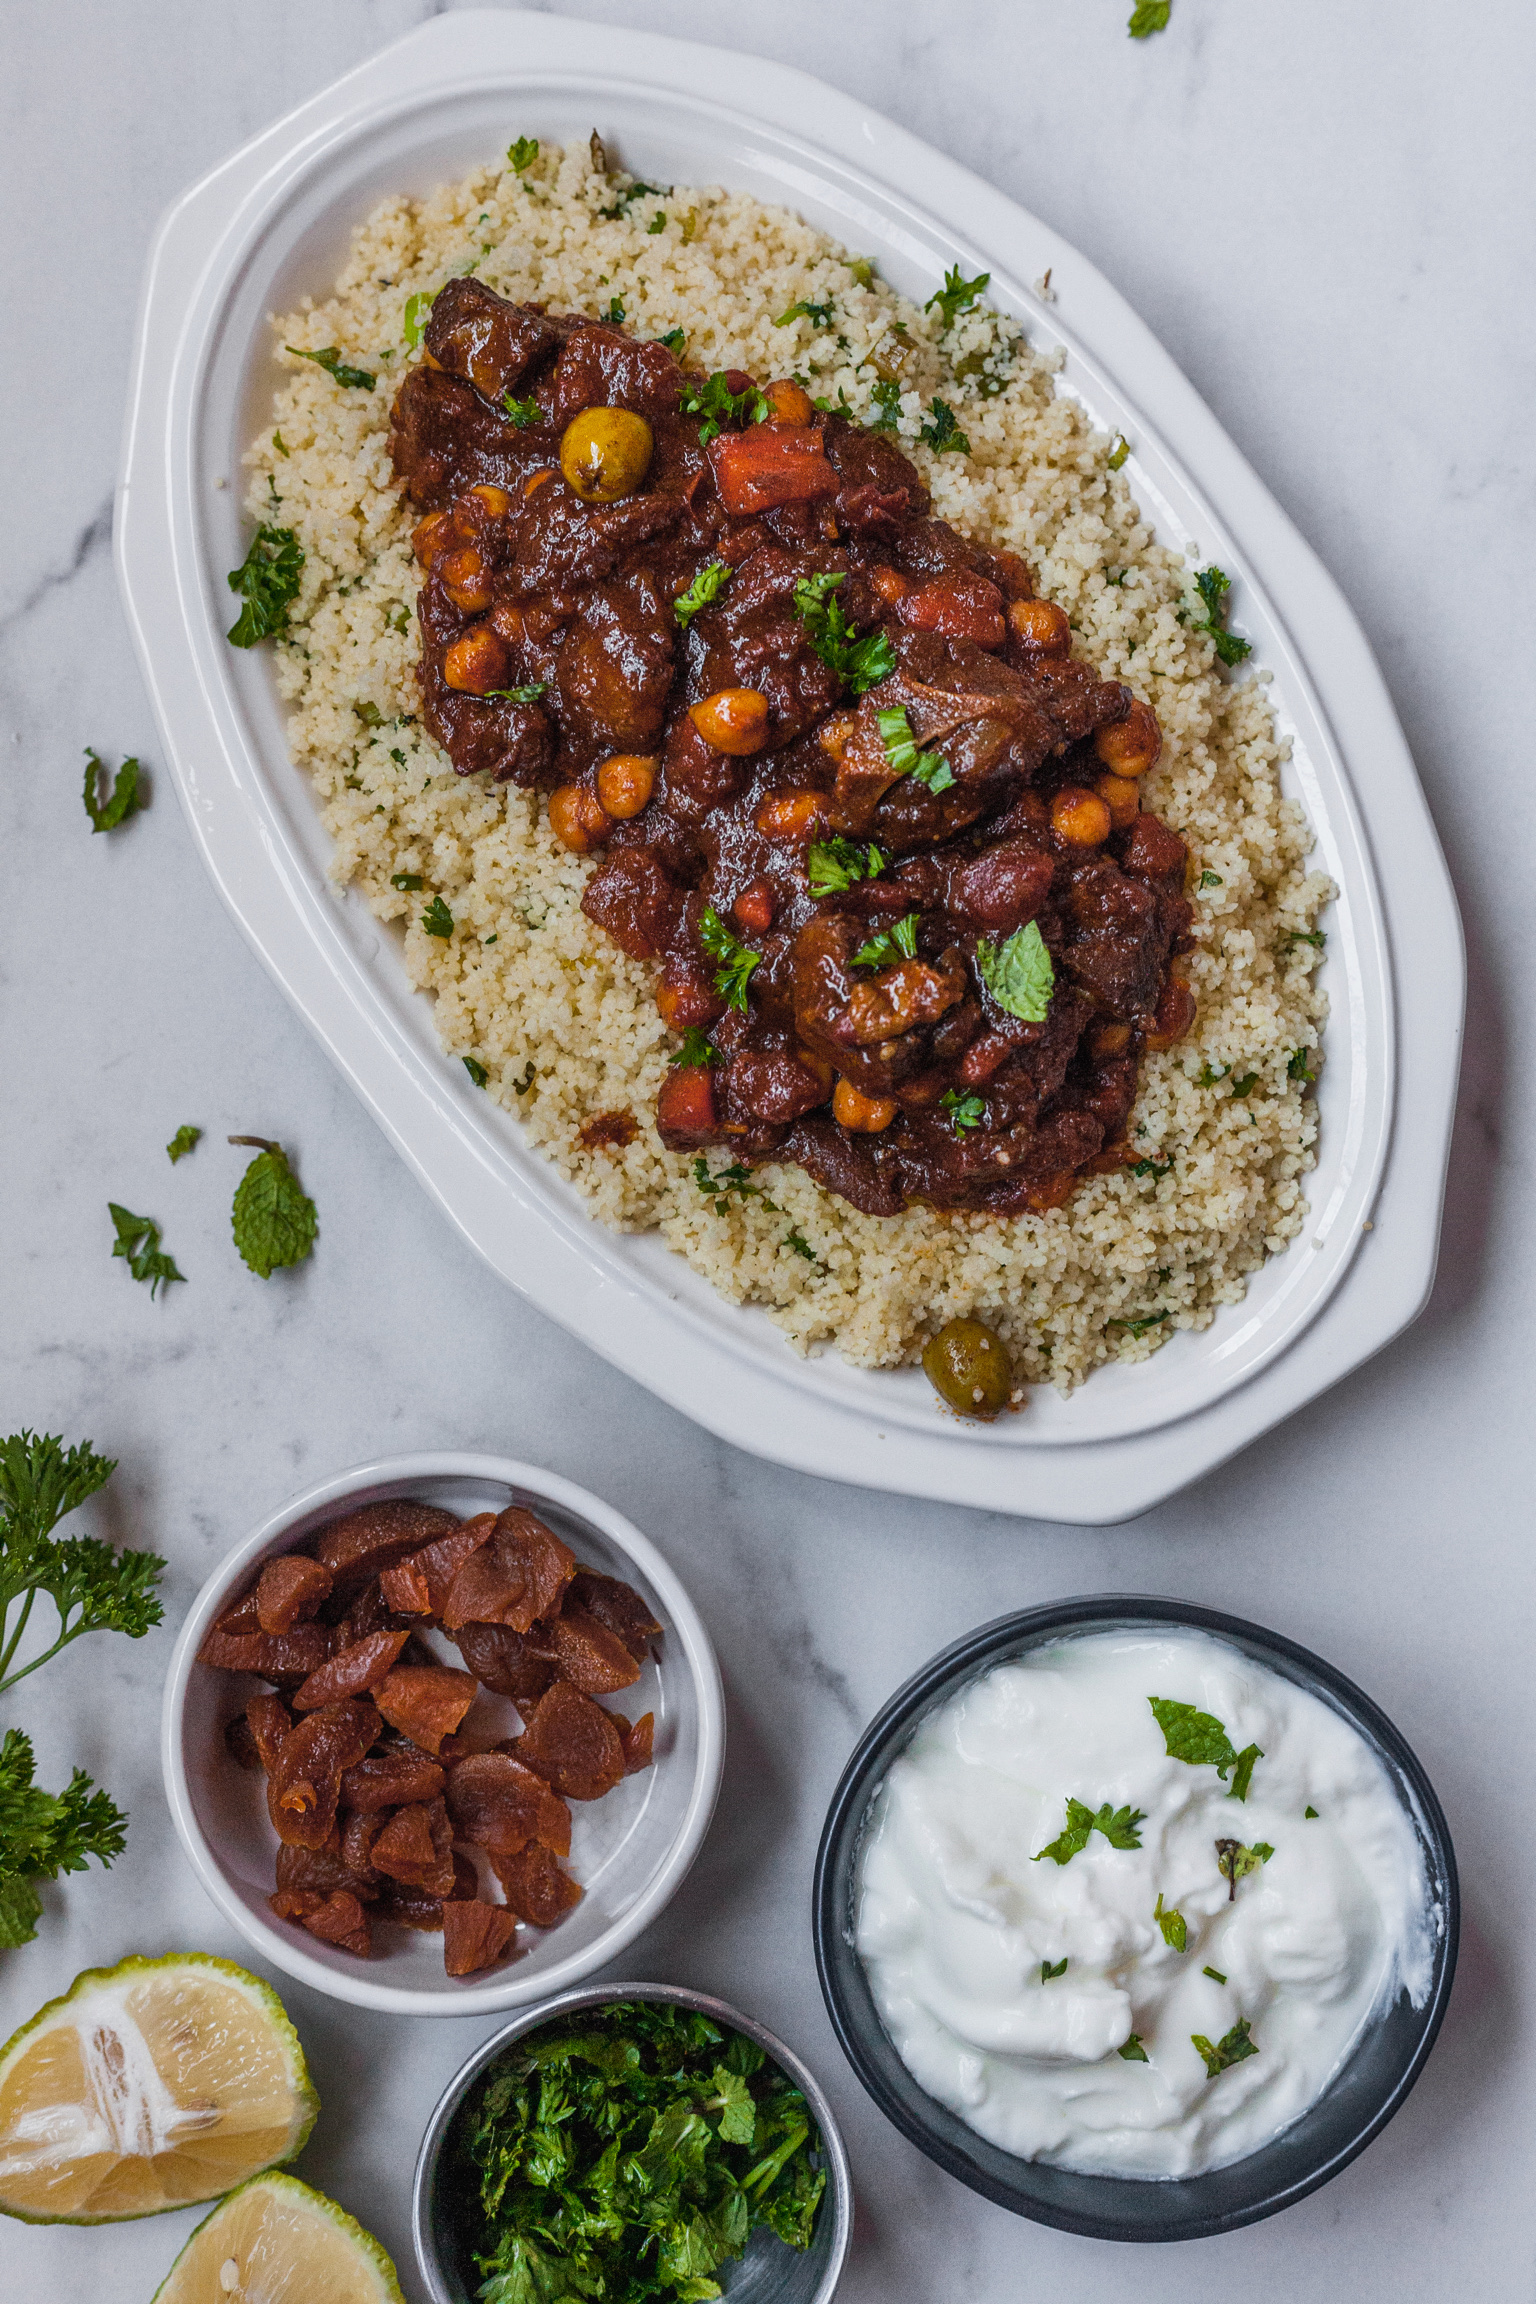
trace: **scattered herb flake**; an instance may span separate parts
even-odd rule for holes
[[[901,386],[895,378],[882,378],[873,385],[871,396],[877,412],[867,428],[878,431],[896,431],[900,414]]]
[[[968,310],[985,291],[990,282],[990,272],[983,272],[967,282],[958,265],[946,271],[942,287],[927,300],[924,310],[940,310],[942,328],[946,331],[952,327],[961,313]]]
[[[835,594],[847,579],[843,573],[823,572],[795,583],[794,608],[819,659],[847,683],[855,695],[861,695],[895,669],[895,654],[889,638],[880,627],[862,637],[856,637]]]
[[[667,217],[664,211],[658,210],[654,214],[646,229],[648,235],[655,236],[664,232],[667,222]]]
[[[314,353],[288,344],[285,349],[291,354],[316,364],[326,371],[342,387],[373,391],[377,380],[375,373],[343,363],[336,348],[331,346]]]
[[[1116,2053],[1124,2060],[1148,2063],[1149,2059],[1139,2035],[1132,2033]]]
[[[1129,36],[1136,39],[1144,39],[1165,29],[1169,21],[1171,0],[1138,0],[1128,23]]]
[[[398,891],[405,893],[419,891],[424,885],[423,875],[416,873],[400,872],[391,876],[391,885]]]
[[[853,956],[853,965],[880,968],[894,965],[916,956],[916,939],[920,915],[914,912],[904,916],[890,929],[879,933],[867,941]]]
[[[1206,2064],[1208,2080],[1213,2080],[1224,2070],[1258,2053],[1258,2047],[1251,2041],[1249,2019],[1241,2019],[1214,2047],[1206,2035],[1191,2035],[1192,2043]]]
[[[1287,1077],[1292,1080],[1308,1084],[1315,1083],[1317,1076],[1309,1061],[1310,1051],[1302,1047],[1297,1047],[1292,1053],[1287,1064]]]
[[[739,1162],[733,1163],[716,1175],[710,1174],[705,1156],[701,1153],[694,1160],[691,1173],[697,1188],[713,1200],[715,1214],[724,1216],[728,1212],[732,1195],[743,1202],[750,1198],[761,1199],[765,1208],[776,1213],[780,1212],[759,1187],[751,1182],[749,1170]]]
[[[673,603],[674,618],[679,627],[686,629],[696,615],[713,603],[729,583],[734,571],[729,563],[716,560],[703,568]]]
[[[1200,1073],[1196,1076],[1196,1084],[1205,1088],[1213,1087],[1226,1076],[1229,1068],[1225,1065],[1213,1066],[1207,1061],[1202,1064]]]
[[[522,1077],[513,1081],[514,1092],[520,1097],[528,1093],[534,1084],[535,1076],[535,1066],[531,1057],[527,1062]]]
[[[1231,1086],[1231,1095],[1233,1099],[1246,1099],[1259,1081],[1260,1075],[1255,1071],[1233,1079]]]
[[[421,915],[421,925],[426,933],[436,938],[445,940],[451,937],[454,927],[453,916],[442,896],[438,893]]]
[[[1288,948],[1292,948],[1299,943],[1308,945],[1320,951],[1326,946],[1326,933],[1317,929],[1308,931],[1292,930],[1285,932],[1282,940]]]
[[[186,1281],[169,1255],[160,1249],[160,1227],[152,1219],[134,1214],[119,1204],[108,1202],[117,1236],[111,1255],[126,1259],[134,1280],[149,1283],[152,1301],[162,1285]]]
[[[249,647],[266,637],[280,636],[287,631],[287,610],[300,591],[305,557],[293,531],[263,524],[256,528],[244,562],[227,576],[228,585],[245,603],[227,638],[236,647]]]
[[[1315,1820],[1319,1818],[1319,1813],[1313,1806],[1309,1805],[1304,1810],[1304,1818]]]
[[[1274,1854],[1273,1845],[1259,1841],[1249,1847],[1230,1837],[1221,1837],[1215,1841],[1219,1871],[1229,1884],[1229,1901],[1234,1900],[1237,1882],[1267,1863]]]
[[[1264,1756],[1262,1749],[1255,1744],[1249,1744],[1237,1756],[1233,1770],[1233,1777],[1228,1796],[1247,1802],[1254,1766],[1257,1760]]]
[[[653,340],[670,351],[675,357],[680,359],[685,349],[687,341],[686,331],[680,327],[675,327]]]
[[[1135,1849],[1141,1846],[1139,1827],[1145,1820],[1145,1813],[1127,1806],[1114,1811],[1106,1800],[1096,1812],[1070,1796],[1067,1801],[1067,1824],[1062,1833],[1039,1852],[1031,1861],[1049,1859],[1061,1867],[1086,1848],[1091,1833],[1097,1830],[1117,1849]]]
[[[921,441],[937,453],[954,452],[970,454],[971,446],[968,436],[960,426],[951,405],[936,396],[931,402],[929,414],[921,424],[919,434]]]
[[[684,1031],[680,1045],[668,1060],[671,1065],[682,1067],[705,1067],[717,1061],[717,1052],[704,1031],[696,1026],[689,1026]]]
[[[1119,471],[1128,460],[1131,450],[1129,440],[1122,434],[1118,434],[1107,460],[1110,471]],[[1123,571],[1119,582],[1125,581]]]
[[[985,1101],[977,1094],[962,1095],[958,1090],[948,1089],[940,1099],[941,1108],[947,1113],[957,1136],[981,1125],[985,1115]]]
[[[1210,1965],[1203,1966],[1202,1973],[1211,1978],[1220,1985],[1225,1986],[1228,1980],[1227,1976]]]
[[[1119,1328],[1133,1339],[1138,1339],[1153,1328],[1166,1322],[1173,1316],[1170,1309],[1164,1308],[1155,1312],[1136,1317],[1116,1317],[1106,1322],[1106,1331],[1111,1328]]]
[[[1064,1957],[1054,1965],[1042,1959],[1041,1968],[1041,1979],[1042,1985],[1063,1975],[1068,1967],[1068,1959]]]
[[[782,1245],[804,1260],[815,1263],[819,1260],[815,1252],[796,1225],[791,1228]]]
[[[1187,1948],[1187,1924],[1182,1912],[1175,1908],[1164,1908],[1163,1894],[1159,1893],[1153,1915],[1167,1944],[1175,1951],[1181,1953]]]
[[[472,1082],[477,1088],[484,1089],[487,1085],[489,1076],[487,1068],[477,1059],[471,1056],[467,1056],[461,1059]]]
[[[508,390],[503,396],[500,404],[501,412],[512,425],[519,429],[526,429],[541,422],[542,411],[536,399],[532,397],[520,399]]]
[[[627,318],[626,308],[621,298],[615,294],[610,300],[605,316],[606,320],[614,326],[621,326]]]
[[[1048,1014],[1054,983],[1054,966],[1037,923],[1033,920],[1009,936],[999,948],[984,936],[977,941],[976,960],[981,979],[996,1005],[1016,1018],[1030,1023],[1042,1023]]]
[[[99,777],[112,774],[91,747],[86,747],[87,766],[84,775],[83,802],[94,833],[108,831],[119,826],[130,816],[148,804],[139,787],[140,763],[136,757],[126,757],[112,781],[111,789],[104,801],[98,802]]]
[[[526,705],[536,702],[547,692],[548,682],[536,681],[499,690],[484,692],[483,700],[507,700]]]
[[[1174,1164],[1172,1156],[1160,1163],[1149,1157],[1145,1157],[1131,1164],[1128,1173],[1137,1178],[1157,1180],[1171,1172]]]
[[[203,1131],[199,1128],[190,1124],[182,1124],[177,1130],[166,1148],[168,1156],[173,1165],[193,1150]]]
[[[819,303],[804,299],[796,301],[781,315],[774,322],[775,327],[784,327],[803,317],[811,321],[813,330],[823,330],[832,327],[835,308],[833,302]]]
[[[854,884],[879,877],[889,860],[877,846],[871,843],[865,851],[839,835],[827,841],[811,843],[808,853],[808,881],[811,893],[817,896],[844,891]]]
[[[699,435],[700,446],[705,446],[729,424],[764,421],[770,413],[768,403],[756,386],[750,384],[739,393],[730,390],[725,371],[714,371],[702,384],[685,382],[680,403],[680,413],[704,418]]]
[[[1220,661],[1230,666],[1246,658],[1251,652],[1251,643],[1228,632],[1225,627],[1230,580],[1221,569],[1212,566],[1197,572],[1193,583],[1206,611],[1203,619],[1185,618],[1191,628],[1209,637]]]
[[[516,174],[522,175],[539,155],[540,147],[538,139],[519,135],[509,146],[506,159]]]
[[[1198,883],[1198,890],[1203,891],[1207,889],[1224,885],[1223,877],[1209,868],[1202,870]]]
[[[955,778],[948,762],[942,755],[919,750],[905,706],[898,706],[877,714],[877,728],[887,760],[897,774],[912,776],[932,792],[940,793],[953,786]]]
[[[716,962],[715,987],[731,1007],[745,1011],[748,1005],[747,982],[762,956],[741,942],[720,918],[713,906],[706,906],[699,918],[699,936],[707,954]]]
[[[232,1206],[232,1231],[238,1252],[250,1271],[267,1278],[275,1269],[298,1265],[310,1256],[319,1229],[314,1202],[305,1195],[281,1145],[251,1136],[230,1136],[229,1143],[257,1147],[257,1157],[251,1161],[237,1187]]]
[[[403,315],[403,337],[406,350],[415,350],[421,345],[436,292],[423,291],[412,295],[406,302]]]
[[[273,446],[276,452],[285,458],[289,457],[290,452],[282,439],[280,431],[275,429],[273,436]]]

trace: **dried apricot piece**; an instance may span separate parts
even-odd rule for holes
[[[402,1745],[373,1753],[344,1772],[341,1783],[340,1802],[343,1809],[365,1813],[435,1799],[444,1792],[445,1771],[431,1756],[414,1746]]]
[[[508,1754],[492,1751],[462,1759],[449,1772],[446,1798],[457,1838],[483,1848],[493,1858],[515,1854],[533,1840],[568,1851],[570,1839],[570,1810],[544,1780]]]
[[[314,1542],[314,1557],[332,1572],[337,1595],[348,1599],[385,1568],[447,1534],[459,1525],[456,1515],[440,1508],[402,1499],[382,1501],[360,1507],[322,1530]]]
[[[292,1715],[283,1698],[275,1693],[263,1693],[251,1698],[246,1708],[245,1717],[250,1728],[262,1766],[270,1773],[274,1765],[282,1742],[294,1725]]]
[[[507,1625],[471,1622],[456,1628],[452,1635],[467,1665],[485,1687],[510,1698],[522,1708],[532,1705],[545,1691],[556,1674],[553,1661],[534,1652],[534,1644]]]
[[[492,1905],[478,1899],[460,1899],[455,1896],[442,1904],[445,1969],[450,1976],[468,1975],[493,1965],[504,1955],[516,1931],[515,1915],[505,1908]]]
[[[524,1734],[515,1745],[516,1756],[568,1798],[591,1801],[603,1797],[625,1773],[623,1748],[616,1724],[603,1709],[564,1680],[557,1680],[530,1714]]]
[[[383,1597],[392,1612],[413,1616],[431,1615],[430,1590],[426,1577],[412,1562],[406,1561],[382,1572],[378,1583]]]
[[[435,1754],[443,1736],[456,1730],[478,1692],[474,1675],[451,1667],[397,1665],[373,1691],[374,1700],[385,1719],[422,1748]]]
[[[499,1516],[490,1539],[471,1554],[452,1580],[442,1611],[443,1625],[451,1631],[469,1622],[501,1623],[526,1634],[537,1620],[555,1615],[576,1566],[573,1553],[554,1532],[522,1507],[511,1507]]]
[[[296,1686],[327,1660],[334,1642],[332,1628],[318,1623],[296,1625],[289,1633],[273,1635],[260,1632],[233,1634],[213,1629],[205,1638],[198,1652],[199,1661],[216,1669],[249,1672],[279,1685]]]
[[[626,1583],[581,1566],[573,1578],[566,1606],[573,1600],[621,1640],[638,1664],[646,1661],[652,1640],[663,1632],[661,1626],[640,1594]]]
[[[327,1610],[337,1624],[333,1645],[337,1648],[353,1644],[377,1631],[403,1629],[400,1617],[391,1606],[383,1592],[381,1576],[368,1582],[344,1610]]]
[[[521,1918],[540,1928],[551,1927],[582,1898],[583,1890],[565,1873],[553,1854],[535,1841],[514,1855],[492,1857],[492,1866],[506,1895],[509,1907]]]
[[[268,1561],[262,1569],[254,1597],[260,1631],[272,1634],[288,1633],[297,1623],[312,1618],[332,1590],[332,1573],[324,1565],[301,1554],[290,1554]]]
[[[444,1899],[396,1882],[386,1882],[377,1915],[421,1932],[442,1932]],[[453,1899],[471,1901],[478,1895],[478,1878],[474,1866],[465,1856],[455,1854]]]
[[[238,1765],[249,1772],[262,1772],[264,1764],[248,1720],[243,1712],[233,1716],[227,1723],[224,1731],[226,1748]]]
[[[374,1870],[410,1886],[441,1897],[453,1893],[452,1827],[442,1799],[427,1803],[416,1803],[393,1812],[373,1842],[370,1856]]]
[[[224,1611],[215,1621],[215,1628],[218,1632],[236,1635],[257,1633],[263,1629],[258,1612],[257,1587],[253,1584],[240,1600]]]
[[[653,1751],[654,1715],[648,1712],[631,1725],[622,1721],[618,1723],[624,1754],[626,1775],[637,1774],[653,1764]]]
[[[312,1850],[323,1847],[335,1823],[342,1771],[362,1759],[377,1734],[377,1716],[372,1706],[355,1701],[328,1707],[305,1716],[283,1740],[268,1780],[268,1812],[282,1841]]]
[[[424,1580],[427,1597],[424,1612],[440,1616],[455,1576],[470,1556],[490,1539],[497,1525],[496,1514],[486,1513],[476,1515],[405,1561],[382,1579],[392,1606],[401,1607],[405,1604],[395,1597],[387,1579],[409,1574]]]
[[[379,1880],[347,1862],[343,1848],[337,1844],[314,1849],[284,1845],[277,1851],[276,1884],[280,1890],[312,1892],[324,1897],[338,1890],[346,1891],[366,1902],[379,1894]]]
[[[562,1676],[589,1696],[608,1694],[633,1684],[639,1677],[640,1667],[623,1641],[579,1604],[567,1599],[561,1615],[551,1627],[552,1641]]]
[[[366,1693],[383,1680],[395,1664],[410,1634],[403,1631],[378,1631],[340,1651],[307,1678],[292,1697],[295,1710],[301,1713]]]
[[[295,1920],[318,1938],[366,1958],[371,1953],[371,1932],[368,1913],[355,1895],[338,1890],[323,1898],[310,1891],[280,1891],[269,1898],[269,1904],[278,1917]]]
[[[386,1811],[349,1812],[341,1829],[340,1858],[348,1872],[369,1884],[371,1892],[377,1893],[378,1876],[371,1862],[372,1845],[385,1827],[388,1820]]]

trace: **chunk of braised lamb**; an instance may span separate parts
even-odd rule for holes
[[[1115,844],[1121,867],[1125,872],[1178,893],[1182,891],[1189,855],[1187,844],[1152,812],[1142,811]]]
[[[410,370],[397,394],[392,413],[388,446],[395,470],[414,503],[424,510],[436,510],[469,488],[486,482],[511,489],[519,486],[530,455],[519,434],[469,386],[450,374],[423,365]]]
[[[741,1051],[721,1067],[720,1082],[712,1084],[712,1092],[722,1112],[725,1134],[736,1135],[745,1130],[755,1135],[754,1123],[764,1123],[769,1130],[780,1129],[827,1101],[832,1089],[829,1066],[819,1072],[786,1048],[760,1047]],[[759,1150],[755,1141],[749,1149]]]
[[[905,487],[888,490],[867,483],[858,486],[841,488],[836,498],[834,508],[838,525],[843,534],[852,538],[889,544],[897,538],[911,507]]]
[[[468,1623],[502,1623],[525,1635],[536,1621],[554,1615],[576,1565],[570,1548],[531,1512],[515,1505],[500,1515],[490,1541],[471,1556],[452,1581],[443,1610],[443,1626],[451,1632]]]
[[[402,1805],[431,1801],[442,1794],[446,1780],[443,1767],[425,1751],[409,1744],[397,1744],[374,1752],[342,1772],[339,1803],[344,1810],[372,1813]]]
[[[603,1709],[568,1683],[557,1679],[529,1716],[523,1736],[516,1741],[514,1755],[568,1799],[593,1800],[603,1797],[624,1774],[624,1753],[616,1726]]]
[[[918,1070],[925,1060],[926,1042],[917,1028],[860,1041],[858,1029],[873,1022],[871,1002],[889,1004],[891,988],[877,989],[881,980],[854,971],[853,956],[866,939],[866,923],[850,916],[819,914],[811,919],[795,938],[793,967],[796,1030],[799,1042],[811,1056],[829,1063],[865,1094],[886,1095],[896,1083]],[[916,962],[904,964],[923,971],[905,989],[937,1013],[964,994],[964,978],[952,983]]]
[[[927,512],[930,500],[927,486],[916,468],[890,438],[839,415],[827,414],[822,425],[825,452],[845,492],[869,486],[882,493],[904,492],[911,515],[917,519]]]
[[[511,782],[526,790],[553,780],[557,733],[553,718],[539,701],[524,703],[508,698],[483,699],[452,688],[444,680],[440,653],[429,648],[417,666],[423,719],[428,731],[447,753],[458,775],[485,774],[495,783]],[[507,685],[518,684],[509,671]]]
[[[1002,593],[989,579],[969,569],[957,569],[921,581],[901,596],[896,605],[897,621],[912,630],[937,632],[947,639],[969,642],[986,650],[1001,649],[1006,635]]]
[[[493,1858],[516,1853],[533,1840],[559,1854],[569,1853],[571,1830],[570,1809],[549,1784],[510,1753],[494,1750],[459,1761],[449,1773],[446,1796],[448,1811],[458,1839],[483,1848]]]
[[[796,1123],[784,1143],[781,1154],[806,1170],[813,1180],[843,1198],[862,1213],[879,1217],[900,1214],[905,1205],[905,1195],[893,1149],[881,1136],[851,1136],[828,1116],[816,1113]]]
[[[671,352],[663,345],[641,341],[612,326],[591,321],[571,329],[552,374],[538,397],[552,419],[562,424],[587,407],[621,406],[649,418],[677,414],[683,374]]]
[[[552,1927],[581,1900],[584,1891],[565,1873],[553,1854],[538,1842],[532,1842],[514,1854],[492,1855],[492,1867],[506,1895],[508,1911],[530,1924],[542,1928]]]
[[[451,1976],[471,1975],[496,1964],[507,1952],[516,1934],[516,1917],[510,1910],[490,1904],[478,1898],[462,1899],[456,1896],[445,1900],[441,1906],[444,1941],[445,1971]]]
[[[681,916],[685,893],[651,849],[641,847],[615,850],[593,871],[582,897],[582,911],[609,934],[622,950],[638,960],[658,957],[671,941]]]
[[[526,598],[599,582],[613,573],[628,547],[665,535],[676,527],[683,511],[681,500],[673,495],[641,494],[607,505],[587,506],[557,473],[527,495],[516,492],[510,522],[514,564],[498,581],[509,597]]]
[[[500,297],[473,276],[462,276],[451,279],[437,292],[424,336],[425,349],[442,369],[470,384],[496,407],[522,380],[532,368],[561,345],[561,332],[537,309],[518,305]]]
[[[1041,711],[1048,717],[1056,732],[1054,750],[1060,751],[1092,735],[1097,729],[1124,719],[1131,702],[1130,691],[1118,682],[1102,680],[1089,664],[1068,656],[1048,656],[1009,643],[1004,655],[1008,665],[1029,682]]]
[[[673,675],[675,625],[669,603],[664,606],[652,584],[643,577],[601,584],[586,593],[559,646],[556,659],[560,721],[577,736],[617,751],[645,753],[660,739]]]
[[[451,1532],[459,1525],[458,1516],[438,1507],[398,1498],[364,1505],[321,1530],[313,1542],[313,1556],[332,1572],[336,1597],[350,1599],[383,1570],[417,1549]]]
[[[651,1643],[663,1630],[642,1596],[628,1583],[579,1566],[569,1588],[569,1597],[620,1638],[635,1661],[643,1663],[649,1655]]]
[[[259,1628],[269,1634],[285,1634],[300,1622],[313,1618],[330,1594],[333,1581],[330,1570],[320,1562],[298,1554],[289,1554],[265,1563],[254,1596]]]
[[[452,1827],[443,1799],[415,1804],[393,1811],[371,1843],[370,1859],[375,1872],[434,1896],[450,1896],[454,1887]]]
[[[394,1666],[410,1635],[404,1630],[375,1632],[336,1653],[306,1679],[293,1696],[294,1710],[300,1713],[315,1711],[325,1705],[364,1695],[377,1685]]]
[[[555,1675],[554,1663],[547,1656],[536,1654],[532,1643],[508,1625],[470,1622],[457,1627],[452,1635],[471,1671],[486,1688],[506,1696],[523,1709],[541,1698]]]
[[[769,749],[778,749],[808,732],[835,706],[842,682],[816,655],[794,606],[795,585],[835,555],[794,552],[776,544],[761,548],[745,560],[713,611],[689,629],[687,699],[691,702],[729,688],[748,688],[766,697],[769,707]]]

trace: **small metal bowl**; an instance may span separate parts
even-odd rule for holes
[[[522,2014],[484,2042],[451,2082],[432,2115],[419,2150],[414,2179],[413,2236],[423,2281],[432,2304],[473,2304],[479,2285],[463,2234],[455,2230],[440,2168],[452,2123],[472,2086],[497,2057],[524,2035],[564,2016],[624,2001],[672,2003],[695,2011],[757,2043],[804,2093],[820,2134],[827,2182],[809,2250],[792,2250],[766,2229],[754,2232],[742,2257],[721,2267],[719,2278],[730,2304],[829,2304],[840,2279],[851,2236],[852,2194],[847,2156],[830,2104],[812,2073],[774,2034],[733,2006],[688,1988],[652,1983],[616,1983],[567,1991]]]

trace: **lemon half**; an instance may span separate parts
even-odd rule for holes
[[[67,1993],[43,2007],[0,2051],[0,2211],[29,2221],[95,2223],[139,2217],[210,2200],[298,2153],[319,2109],[297,2036],[272,1988],[232,1963],[203,1954],[173,1954],[157,1959],[134,1958],[80,1975]]]
[[[292,2176],[273,2173],[255,2177],[219,2204],[190,2237],[152,2304],[405,2304],[392,2261],[379,2242],[333,2201]]]

